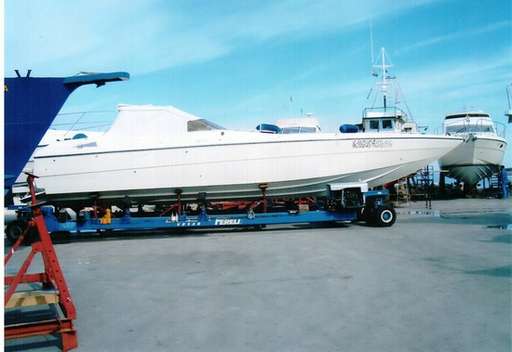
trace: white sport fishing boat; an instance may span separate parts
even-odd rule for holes
[[[364,108],[362,116],[362,123],[359,127],[364,132],[369,132],[373,133],[378,132],[386,133],[390,132],[401,133],[418,133],[416,123],[409,119],[409,115],[400,106],[403,104],[407,108],[404,97],[397,80],[395,76],[389,73],[392,66],[384,48],[381,48],[380,54],[377,61],[372,67],[372,76],[379,78],[376,82],[375,87],[371,89],[367,97],[368,107]],[[381,72],[373,71],[377,70]]]
[[[462,141],[462,137],[393,133],[315,133],[275,134],[230,130],[172,107],[119,105],[119,113],[111,128],[103,135],[95,140],[88,139],[81,144],[67,145],[56,143],[41,149],[35,157],[34,172],[38,177],[38,187],[44,188],[47,200],[57,205],[83,204],[94,199],[116,202],[127,198],[145,204],[174,201],[178,192],[183,200],[194,200],[204,191],[207,199],[218,200],[259,198],[264,187],[268,196],[321,195],[326,193],[326,184],[340,182],[367,182],[370,187],[381,185],[410,174],[458,146]]]
[[[498,170],[503,161],[505,151],[507,147],[507,143],[504,137],[504,128],[502,133],[498,131],[496,123],[491,120],[489,114],[483,112],[472,111],[446,115],[443,125],[444,134],[451,136],[459,136],[464,138],[465,142],[461,144],[439,160],[441,169],[448,171],[448,175],[456,179],[463,181],[466,187],[472,188],[482,179],[491,175]]]

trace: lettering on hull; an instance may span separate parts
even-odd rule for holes
[[[391,148],[392,146],[392,142],[391,140],[379,139],[359,139],[353,141],[352,146],[354,149],[369,148]]]

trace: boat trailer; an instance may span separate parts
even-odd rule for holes
[[[389,201],[389,194],[387,190],[381,190],[369,191],[366,183],[339,183],[327,185],[327,196],[314,211],[301,206],[275,210],[267,205],[268,199],[262,189],[262,200],[255,203],[262,205],[263,211],[256,212],[254,207],[250,207],[246,212],[230,213],[208,213],[204,194],[200,198],[200,203],[196,212],[186,211],[187,207],[179,201],[161,215],[146,216],[130,212],[129,208],[125,209],[120,216],[113,216],[110,206],[100,212],[94,207],[89,210],[80,212],[76,219],[70,219],[67,213],[56,213],[54,208],[50,206],[45,206],[41,208],[48,230],[51,234],[75,234],[141,231],[145,230],[202,229],[242,227],[260,229],[267,225],[335,223],[349,223],[357,221],[363,221],[374,226],[381,227],[392,226],[397,218],[393,207]],[[6,232],[9,239],[13,242],[23,230],[24,226],[23,211],[19,211],[18,220],[8,226]]]

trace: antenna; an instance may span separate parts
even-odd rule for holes
[[[369,31],[370,47],[371,61],[371,65],[375,64],[374,63],[374,53],[373,36],[373,28],[372,21],[370,18],[369,25]]]
[[[381,81],[377,83],[383,96],[383,102],[385,111],[387,107],[387,101],[388,89],[390,85],[389,80],[394,79],[393,76],[388,75],[388,68],[393,66],[390,64],[386,64],[386,56],[385,49],[381,47],[380,60],[380,64],[374,64],[373,67],[381,70]],[[374,74],[377,78],[379,76]]]
[[[512,84],[509,84],[506,88],[507,97],[508,105],[509,110],[512,110],[511,99]]]
[[[372,93],[373,89],[374,88],[370,88],[370,89],[367,95],[366,99],[368,100],[370,97]]]
[[[511,102],[512,88],[512,84],[509,84],[506,88],[506,92],[508,104],[508,109],[505,114],[508,118],[508,123],[512,123],[512,107]]]

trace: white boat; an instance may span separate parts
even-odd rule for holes
[[[442,157],[439,161],[441,169],[447,171],[449,176],[464,182],[465,186],[472,188],[482,179],[491,175],[498,170],[503,161],[505,151],[507,147],[507,143],[505,139],[497,129],[497,124],[491,120],[489,114],[479,111],[471,111],[458,113],[450,114],[445,117],[443,125],[443,130],[446,135],[463,137],[465,141],[453,150]]]
[[[390,132],[399,133],[418,133],[417,126],[415,122],[411,120],[406,112],[399,106],[403,105],[407,106],[405,99],[395,76],[390,73],[390,68],[393,66],[387,56],[385,49],[381,48],[380,54],[377,61],[372,67],[372,76],[379,78],[376,82],[375,87],[371,89],[367,97],[367,101],[371,102],[369,107],[363,108],[362,118],[361,131],[374,133],[379,132],[386,133]],[[373,69],[381,71],[377,72]],[[379,104],[382,100],[382,105]]]
[[[370,187],[381,185],[410,174],[453,149],[462,142],[462,137],[371,133],[320,133],[274,134],[229,130],[172,107],[120,105],[118,116],[109,130],[93,142],[89,139],[82,144],[68,145],[56,143],[40,150],[35,157],[34,173],[39,176],[38,186],[45,189],[47,199],[56,204],[84,203],[94,198],[114,202],[128,197],[145,204],[174,201],[178,192],[183,200],[196,200],[199,193],[205,193],[208,199],[217,200],[259,198],[263,186],[268,196],[317,195],[325,194],[327,184],[337,182],[367,182]]]

